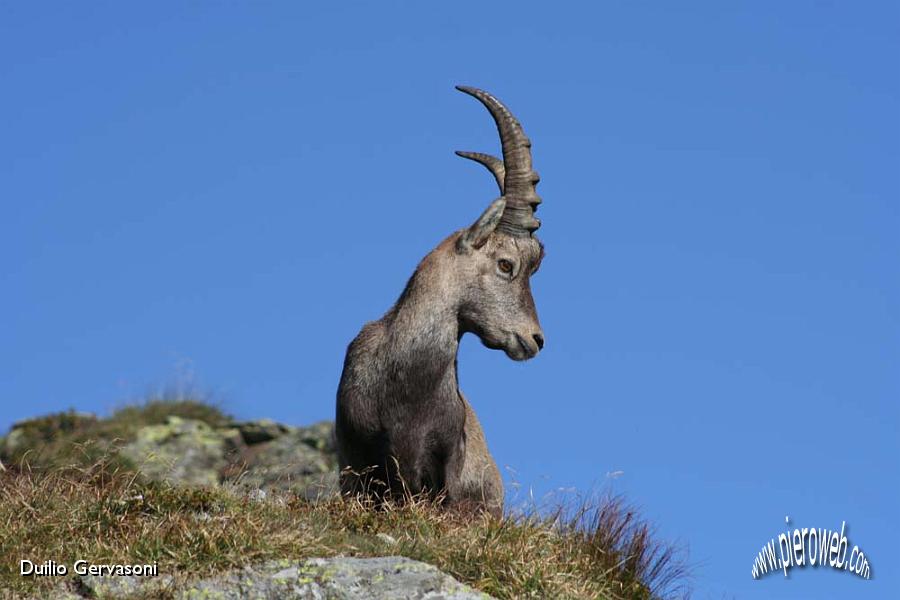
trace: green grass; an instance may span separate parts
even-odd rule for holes
[[[86,420],[70,413],[33,421],[27,434],[48,447],[18,456],[0,476],[0,589],[39,598],[62,580],[50,577],[28,578],[18,576],[18,559],[25,558],[39,562],[50,559],[69,565],[81,557],[99,563],[159,563],[160,573],[182,578],[209,576],[212,572],[268,559],[320,557],[402,555],[429,563],[484,592],[500,598],[617,598],[642,599],[684,596],[685,568],[674,548],[654,541],[651,528],[619,499],[611,498],[573,510],[539,511],[496,519],[486,516],[449,512],[420,497],[376,508],[355,499],[336,498],[313,504],[288,494],[271,493],[260,501],[228,488],[179,487],[144,480],[113,453],[99,456],[93,451],[85,453],[82,447],[110,448],[114,439],[126,439],[139,425],[164,421],[171,413],[220,425],[229,419],[218,410],[201,404],[152,402],[139,407],[124,408],[105,420]],[[29,457],[42,457],[40,468],[29,468]]]

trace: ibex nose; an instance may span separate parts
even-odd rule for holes
[[[540,351],[543,348],[544,344],[544,339],[543,335],[539,333],[536,333],[532,336]]]

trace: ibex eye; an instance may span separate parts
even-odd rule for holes
[[[513,270],[513,265],[510,261],[505,259],[498,260],[498,267],[502,273],[506,274],[510,274]]]

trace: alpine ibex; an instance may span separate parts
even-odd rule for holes
[[[513,360],[528,360],[542,349],[544,342],[530,288],[530,279],[543,261],[543,246],[533,233],[541,224],[532,214],[541,201],[534,189],[540,178],[532,168],[530,142],[518,121],[498,99],[480,89],[458,86],[459,90],[478,99],[489,111],[497,125],[504,160],[482,153],[456,152],[485,166],[495,177],[501,193],[472,225],[450,235],[421,261],[395,305],[380,320],[367,323],[348,347],[337,395],[336,436],[343,494],[365,492],[379,498],[386,492],[443,494],[447,504],[464,504],[502,515],[503,485],[499,471],[489,452],[478,419],[458,387],[457,356],[459,340],[467,331],[476,334],[487,348],[503,350]]]

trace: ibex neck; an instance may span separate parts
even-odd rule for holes
[[[418,380],[427,386],[430,381],[435,385],[448,378],[456,381],[455,366],[459,340],[458,308],[455,296],[440,278],[428,277],[417,271],[413,276],[397,303],[385,316],[386,335],[385,342],[391,368],[400,375]]]

